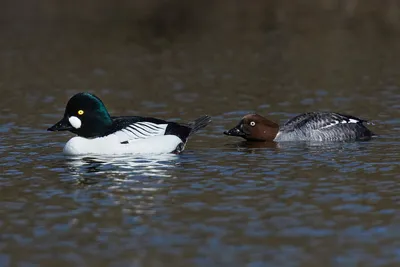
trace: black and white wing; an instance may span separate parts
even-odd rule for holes
[[[353,116],[327,112],[313,112],[311,113],[306,113],[295,117],[284,124],[280,131],[286,132],[286,140],[326,141],[364,140],[368,140],[375,134],[362,124],[367,121]]]
[[[112,134],[117,135],[121,143],[128,143],[131,141],[141,139],[145,139],[150,137],[168,135],[174,135],[181,139],[184,144],[190,135],[207,126],[211,120],[209,116],[203,116],[197,119],[193,122],[186,125],[154,118],[133,116],[128,116],[126,117],[112,117],[113,124],[110,130],[107,134]]]
[[[320,129],[328,129],[334,126],[338,126],[341,125],[345,126],[346,125],[350,125],[361,124],[366,121],[350,115],[345,115],[337,113],[331,113],[329,114],[331,115],[326,117],[324,125],[321,125]]]
[[[334,126],[356,124],[361,124],[366,121],[353,116],[336,113],[326,112],[312,112],[308,113],[305,113],[297,116],[291,119],[284,124],[282,128],[286,130],[286,131],[290,131],[299,130],[303,128],[306,128],[310,130],[319,130],[328,129]]]
[[[118,137],[121,143],[128,143],[131,141],[141,139],[145,139],[150,137],[159,136],[165,135],[168,125],[168,122],[161,120],[155,119],[149,120],[145,120],[145,118],[133,117],[129,118],[123,117],[114,118],[114,129],[113,133]]]

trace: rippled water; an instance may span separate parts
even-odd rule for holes
[[[1,81],[0,148],[0,266],[149,266],[398,266],[400,262],[400,121],[399,117],[400,79],[389,47],[381,44],[365,45],[350,38],[349,44],[361,44],[342,49],[343,61],[321,57],[327,51],[313,50],[304,44],[316,48],[322,44],[300,39],[291,40],[300,46],[281,46],[280,41],[268,47],[245,45],[226,50],[226,45],[219,48],[202,47],[195,44],[185,44],[162,53],[124,46],[119,50],[112,46],[89,52],[92,46],[70,56],[60,42],[48,51],[46,47],[10,48],[3,50]],[[72,134],[45,132],[46,128],[61,118],[66,101],[75,92],[89,90],[101,97],[113,115],[148,115],[178,121],[188,121],[206,113],[213,117],[213,123],[191,139],[184,154],[144,157],[94,157],[72,158],[63,156],[60,151]],[[317,110],[339,111],[372,120],[376,124],[369,127],[380,136],[368,142],[306,144],[269,144],[249,143],[222,135],[223,131],[236,124],[245,113],[256,111],[282,123],[298,113]],[[272,55],[278,50],[285,56],[276,58]],[[39,57],[43,64],[34,66]],[[309,61],[305,60],[304,53],[308,53]],[[376,48],[380,54],[370,53]]]

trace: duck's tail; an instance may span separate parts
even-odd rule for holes
[[[201,129],[207,126],[211,121],[211,117],[207,115],[205,115],[201,117],[192,122],[185,125],[181,125],[180,128],[183,130],[180,132],[175,134],[180,137],[182,141],[176,148],[172,153],[176,154],[180,154],[184,149],[187,142],[190,136],[194,134]]]
[[[207,115],[203,115],[205,116],[200,117],[194,121],[188,124],[188,127],[191,128],[189,135],[190,136],[198,131],[203,128],[207,126],[211,121],[211,117]]]

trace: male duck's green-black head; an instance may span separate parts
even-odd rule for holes
[[[88,93],[78,93],[71,98],[68,102],[65,110],[64,117],[57,123],[48,129],[48,131],[63,131],[68,130],[82,137],[91,138],[104,136],[109,128],[112,124],[112,120],[103,102],[95,95]]]

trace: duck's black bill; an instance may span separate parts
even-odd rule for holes
[[[237,126],[227,131],[224,131],[224,134],[230,136],[235,136],[244,137],[245,135],[245,133],[238,127],[240,126]]]
[[[51,131],[61,131],[72,130],[73,128],[71,124],[69,123],[68,119],[64,118],[51,127],[46,130]]]

